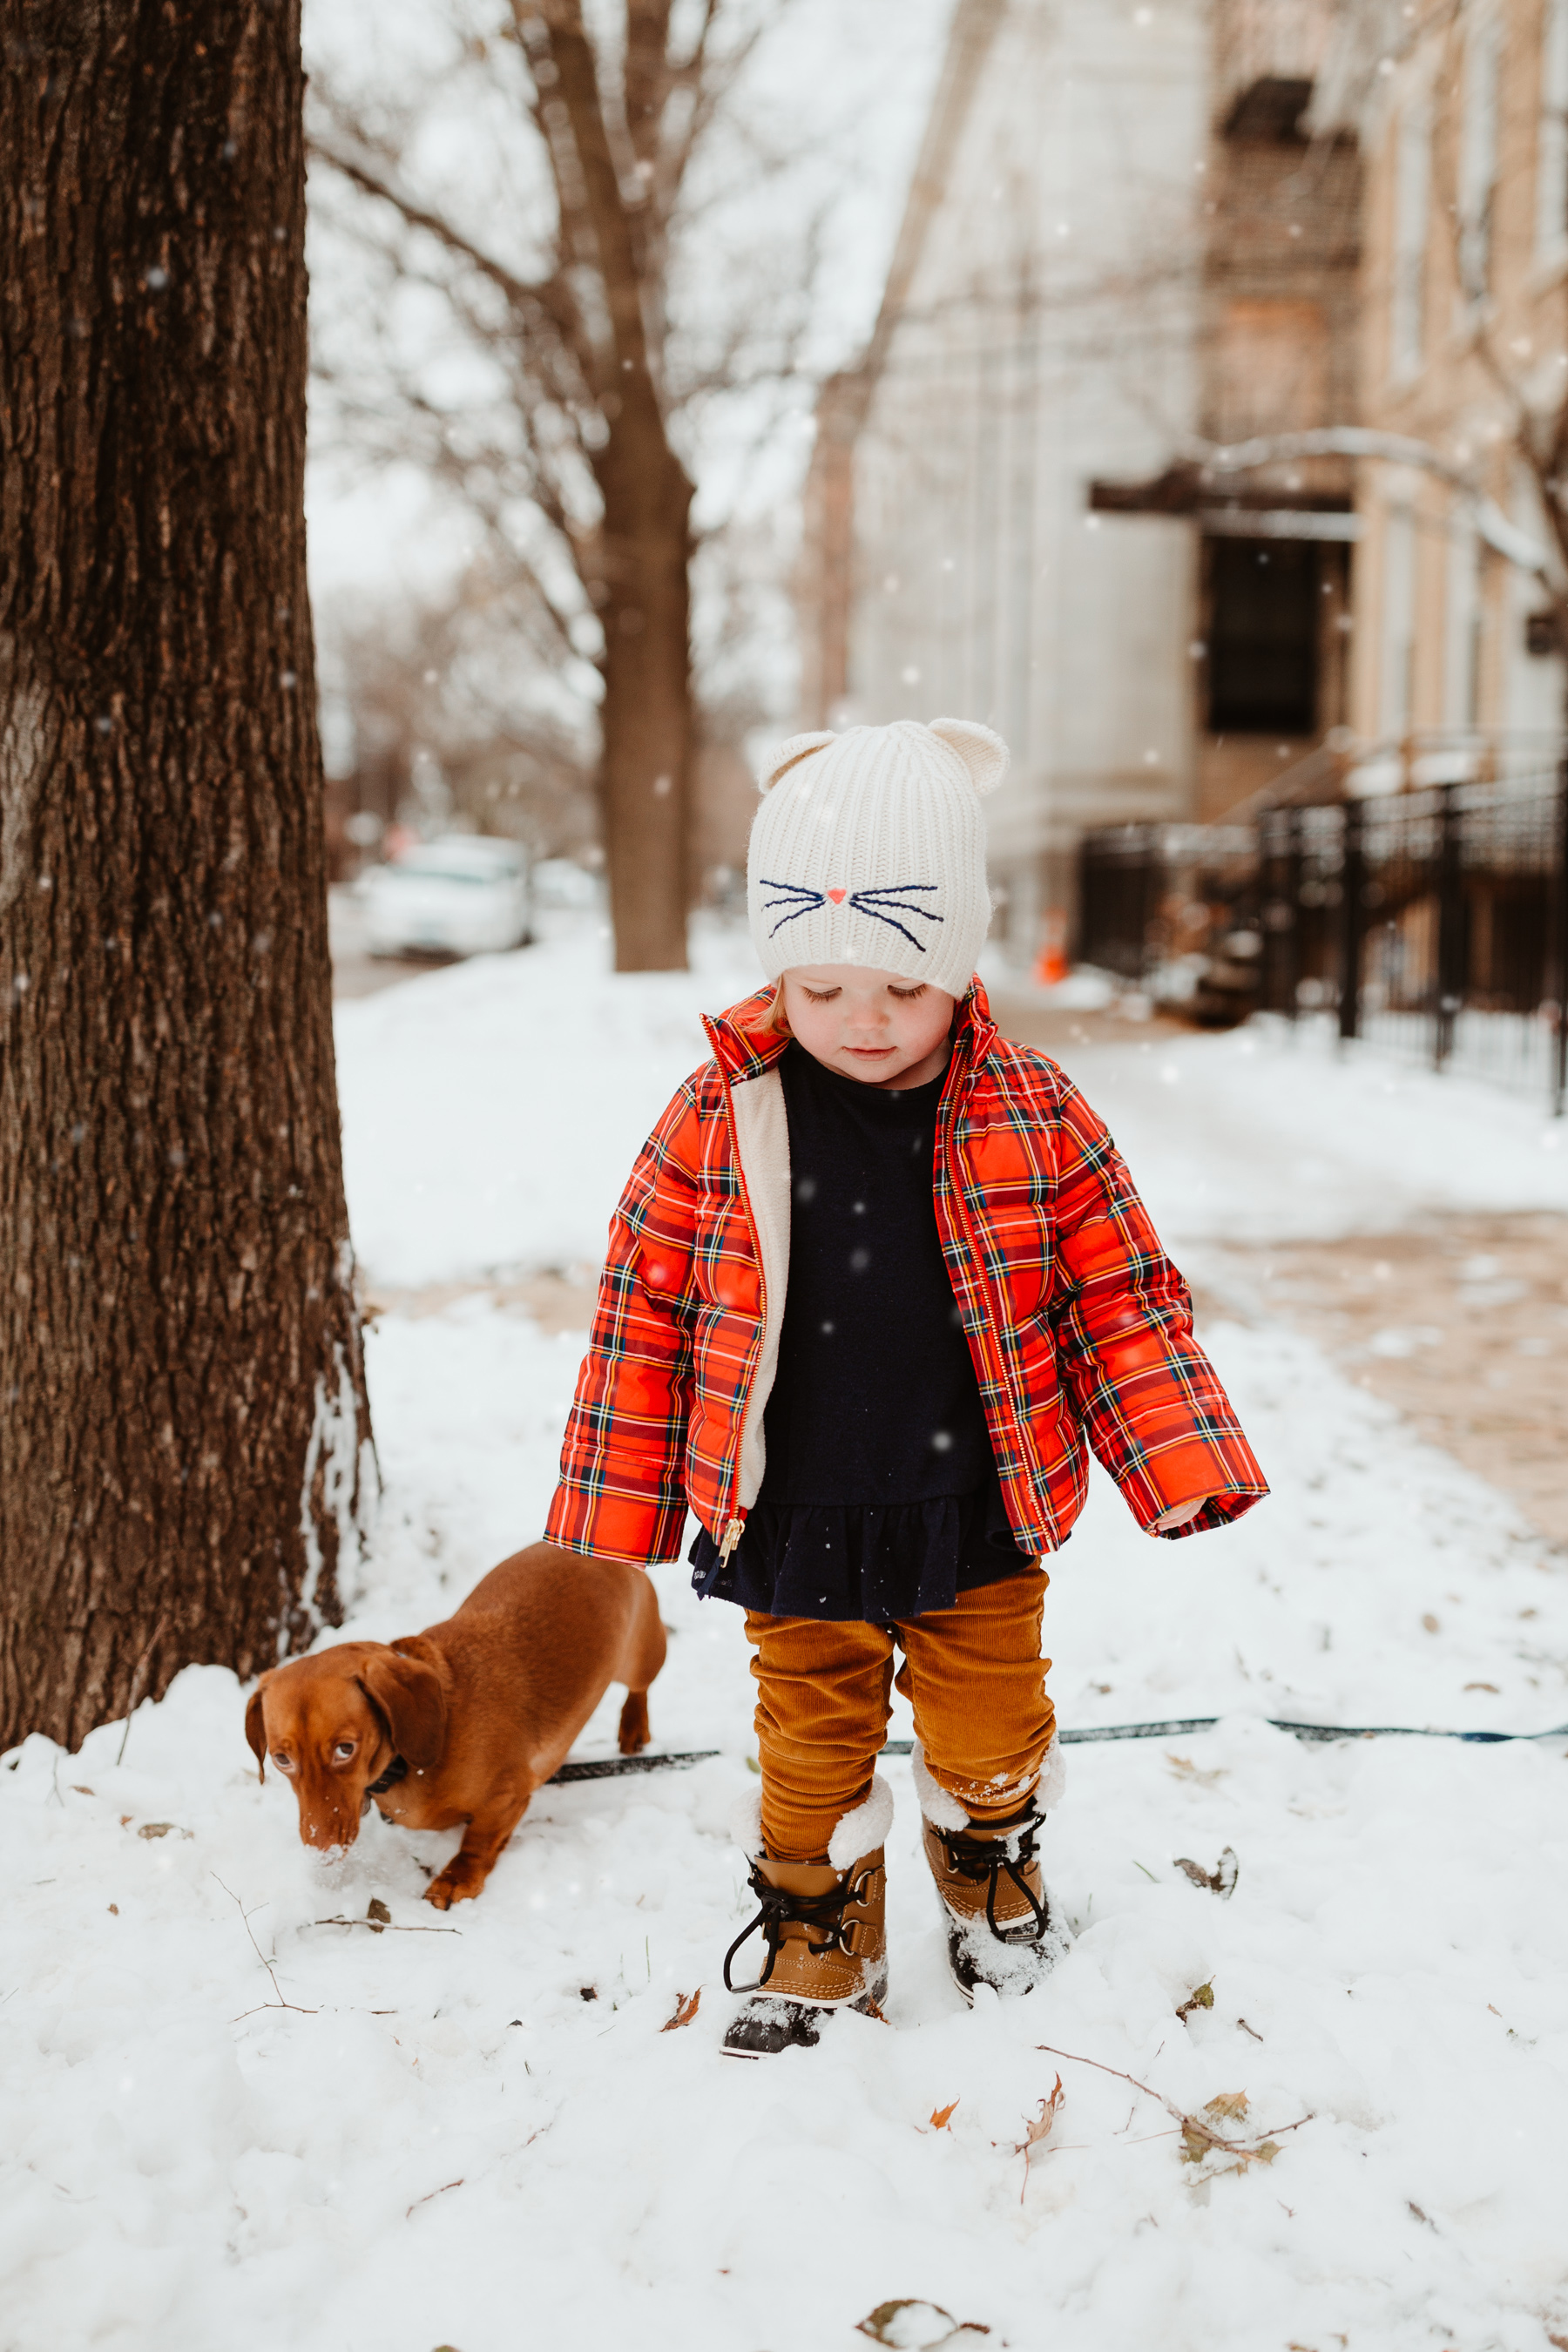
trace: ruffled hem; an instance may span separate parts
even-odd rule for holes
[[[884,1623],[954,1606],[958,1593],[1033,1568],[1036,1559],[1019,1549],[1008,1524],[999,1480],[971,1494],[898,1506],[780,1505],[759,1498],[731,1559],[721,1564],[718,1547],[706,1529],[700,1529],[689,1554],[697,1595],[725,1599],[757,1613]]]

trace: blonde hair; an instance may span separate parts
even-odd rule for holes
[[[757,1025],[754,1034],[762,1035],[779,1035],[789,1037],[793,1035],[784,1002],[784,985],[782,976],[774,983],[772,1002]]]

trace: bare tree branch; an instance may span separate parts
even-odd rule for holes
[[[1470,470],[1429,444],[1411,436],[1361,426],[1338,426],[1256,438],[1226,447],[1191,438],[1184,444],[1181,455],[1213,475],[1247,472],[1315,457],[1334,456],[1372,459],[1417,468],[1442,479],[1463,496],[1473,509],[1477,530],[1489,545],[1519,568],[1542,578],[1557,592],[1558,576],[1553,553],[1511,522],[1493,499],[1482,489]]]

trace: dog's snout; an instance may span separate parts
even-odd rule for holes
[[[300,1814],[300,1829],[302,1841],[319,1852],[344,1848],[354,1842],[358,1829],[358,1816],[332,1806],[309,1806],[301,1804]]]

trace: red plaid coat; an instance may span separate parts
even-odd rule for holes
[[[1193,1333],[1188,1288],[1167,1257],[1105,1128],[1061,1069],[1042,1054],[1001,1038],[977,981],[962,1005],[940,1111],[934,1172],[938,1230],[974,1364],[1012,1529],[1022,1549],[1048,1553],[1066,1540],[1086,1498],[1086,1439],[1144,1528],[1173,1505],[1204,1493],[1212,1498],[1180,1536],[1239,1517],[1268,1490],[1227,1398]],[[547,1537],[565,1548],[638,1563],[678,1558],[689,1508],[719,1540],[744,1524],[740,1479],[742,1433],[763,1352],[766,1311],[762,1252],[736,1142],[733,1091],[767,1075],[788,1040],[759,1030],[773,999],[768,990],[705,1024],[715,1056],[682,1085],[639,1155],[615,1217],[590,1340],[568,1423]]]

